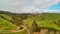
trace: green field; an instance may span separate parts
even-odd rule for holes
[[[12,20],[14,20],[9,16],[4,14],[0,14],[0,34],[27,34],[29,32],[25,29],[24,31],[20,32],[10,32],[10,30],[18,30],[16,25],[10,22]]]
[[[60,18],[60,14],[39,14],[38,16],[34,17],[30,17],[25,20],[27,23],[27,25],[28,23],[30,27],[31,26],[34,20],[35,20],[38,25],[38,27],[51,28],[58,30],[60,30],[60,21],[59,23]]]
[[[48,13],[36,14],[21,14],[9,13],[3,13],[5,14],[0,14],[0,34],[28,34],[28,29],[24,28],[24,30],[20,32],[10,32],[10,30],[18,30],[17,27],[23,25],[25,27],[23,24],[23,20],[25,24],[26,23],[32,30],[33,29],[36,25],[35,26],[31,25],[35,22],[34,21],[36,22],[38,28],[35,29],[42,28],[49,28],[54,29],[60,31],[60,14],[54,13]],[[34,27],[33,28],[31,27],[33,26]],[[4,30],[6,31],[3,31]]]

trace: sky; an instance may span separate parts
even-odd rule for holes
[[[45,10],[49,12],[51,12],[60,13],[60,2],[58,2],[58,3],[46,8]]]
[[[47,12],[56,13],[60,13],[60,0],[0,0],[0,10],[13,12],[18,13],[40,13]]]

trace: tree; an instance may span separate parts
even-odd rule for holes
[[[34,21],[32,25],[32,27],[31,27],[33,32],[38,32],[38,27],[36,21]]]

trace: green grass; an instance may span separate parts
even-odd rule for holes
[[[38,27],[51,28],[58,30],[60,30],[60,26],[56,25],[58,24],[58,21],[60,18],[60,14],[39,14],[39,16],[42,16],[38,18],[39,17],[31,17],[33,18],[30,17],[25,20],[27,23],[28,24],[29,24],[30,28],[34,20],[37,22],[38,26]],[[54,20],[57,24],[54,24],[53,22]],[[41,17],[45,18],[43,19],[41,19]],[[42,25],[42,26],[41,27],[41,25]]]
[[[4,14],[0,14],[0,34],[28,34],[28,32],[26,28],[24,31],[21,32],[10,32],[10,30],[18,30],[17,27],[15,24],[13,24],[10,21],[13,20],[10,16]],[[5,29],[4,27],[6,27]],[[1,18],[4,17],[4,18]],[[6,18],[6,19],[3,19]],[[1,16],[3,16],[1,17]],[[1,30],[3,30],[1,31]],[[7,20],[6,19],[7,19]],[[9,20],[9,21],[8,21]],[[4,30],[4,31],[3,31]]]
[[[38,25],[38,27],[42,28],[41,27],[44,27],[44,28],[53,28],[53,29],[60,30],[60,26],[58,25],[57,24],[60,24],[58,23],[58,20],[60,20],[60,14],[39,14],[34,17],[34,16],[28,17],[27,19],[24,20],[26,24],[27,23],[30,28],[32,26],[32,24],[34,22],[34,19]],[[5,14],[0,14],[0,30],[6,30],[7,32],[8,30],[17,30],[17,26],[15,25],[10,22],[12,20],[14,19],[8,15],[5,15]],[[27,29],[21,32],[11,33],[11,32],[8,32],[8,33],[2,33],[0,32],[0,34],[27,34],[28,32]],[[7,28],[1,28],[3,27],[6,26]],[[1,17],[2,15],[4,18]],[[54,23],[55,20],[56,24]],[[5,20],[4,18],[6,18]],[[42,18],[44,18],[43,20]],[[7,20],[9,20],[8,22]],[[6,19],[8,19],[6,20]]]
[[[17,26],[8,21],[3,19],[4,18],[0,18],[0,27],[8,27],[6,28],[1,29],[3,30],[7,29],[5,30],[17,29]]]
[[[12,17],[8,16],[10,15],[0,14],[0,16],[1,16],[10,21],[13,20]]]

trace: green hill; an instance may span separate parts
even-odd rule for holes
[[[49,14],[43,14],[45,13],[41,14],[36,14],[35,16],[31,16],[24,21],[28,24],[29,24],[30,28],[33,22],[33,21],[37,21],[36,22],[38,25],[38,27],[43,28],[41,27],[46,28],[52,28],[58,30],[60,30],[60,21],[59,23],[60,19],[60,14],[51,14],[53,13]]]
[[[19,26],[23,25],[23,21],[25,24],[26,22],[28,26],[32,29],[31,27],[34,25],[31,25],[35,22],[33,21],[36,21],[37,25],[38,28],[36,29],[41,28],[49,28],[54,29],[60,31],[60,14],[54,13],[47,13],[35,14],[27,14],[21,13],[23,14],[16,13],[4,12],[0,12],[0,30],[17,30],[17,26]],[[26,32],[27,34],[26,30],[27,31],[27,28],[25,31],[21,32],[18,33],[21,33]],[[6,28],[1,28],[3,27],[8,27]]]
[[[0,30],[12,30],[17,29],[17,26],[13,24],[9,21],[7,20],[12,20],[12,18],[7,15],[3,14],[0,14]],[[7,28],[2,28],[2,27],[6,27]],[[4,20],[4,18],[5,18],[5,19]]]
[[[18,26],[12,23],[13,18],[9,15],[4,14],[0,14],[0,34],[27,34],[29,32],[25,29],[24,31],[20,32],[12,32],[9,30],[19,30],[17,28]],[[16,23],[17,23],[17,22],[16,21]]]

